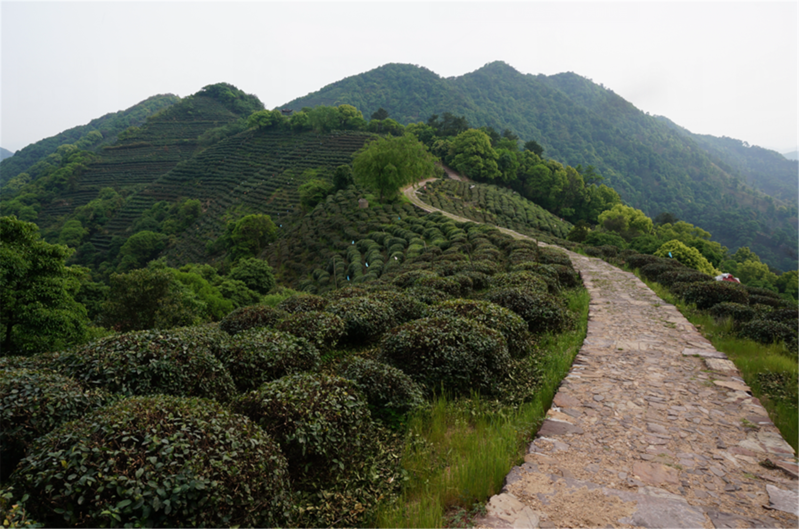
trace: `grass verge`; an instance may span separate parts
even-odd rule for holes
[[[410,419],[403,458],[403,467],[406,480],[400,497],[380,507],[374,524],[379,527],[442,527],[467,525],[470,518],[481,511],[482,504],[501,489],[504,479],[511,467],[521,462],[525,447],[539,427],[561,381],[568,372],[586,334],[589,297],[587,290],[581,289],[568,293],[569,307],[578,315],[574,331],[546,336],[538,346],[543,352],[539,390],[532,401],[513,407],[475,395],[467,399],[453,399],[445,395],[438,396],[428,407]]]
[[[719,320],[674,296],[667,288],[657,283],[639,277],[663,300],[674,305],[713,345],[719,351],[724,352],[740,371],[746,384],[752,389],[753,395],[759,399],[786,441],[799,453],[799,414],[796,409],[799,398],[799,365],[796,351],[788,351],[784,343],[765,345],[752,340],[739,338],[734,335],[734,327],[731,320]]]

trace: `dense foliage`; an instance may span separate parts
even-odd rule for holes
[[[277,443],[246,417],[233,414],[214,401],[158,396],[129,398],[64,425],[36,441],[12,480],[29,498],[25,505],[31,516],[51,527],[77,526],[108,527],[129,525],[137,526],[199,527],[204,526],[247,526],[270,527],[285,524],[292,505],[286,463]]]

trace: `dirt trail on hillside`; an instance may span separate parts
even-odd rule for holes
[[[566,251],[580,273],[591,296],[587,336],[521,466],[511,469],[502,492],[489,500],[486,516],[476,521],[478,527],[797,527],[798,487],[796,457],[726,355],[717,351],[673,306],[662,301],[636,277],[602,261]],[[427,212],[440,211],[420,201],[415,190],[430,180],[402,190],[411,202]],[[475,222],[441,211],[445,215],[461,222]],[[519,238],[529,238],[501,227],[501,231]],[[759,464],[768,459],[771,469]]]

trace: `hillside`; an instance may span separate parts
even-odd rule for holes
[[[449,112],[466,117],[472,126],[490,126],[498,130],[510,129],[524,140],[534,140],[544,147],[546,156],[572,166],[594,166],[626,202],[653,217],[662,212],[670,212],[713,233],[714,237],[732,250],[749,245],[768,262],[781,269],[795,269],[797,256],[797,205],[794,179],[789,179],[790,165],[764,163],[762,150],[722,149],[716,141],[679,131],[661,119],[645,114],[611,91],[573,73],[543,76],[524,75],[498,61],[461,77],[444,79],[425,69],[409,65],[390,64],[338,82],[281,106],[295,109],[322,104],[354,104],[367,116],[382,107],[399,123],[426,121],[431,115]],[[775,194],[776,201],[749,187],[747,183]]]
[[[0,164],[0,186],[12,178],[26,171],[38,162],[53,154],[60,146],[68,144],[80,144],[81,148],[95,150],[116,140],[119,133],[132,126],[139,126],[150,116],[180,101],[179,97],[170,94],[153,96],[125,110],[107,114],[90,122],[85,125],[74,127],[56,135],[27,146],[17,152],[12,159],[3,156],[3,160]]]
[[[0,161],[1,161],[14,155],[12,152],[4,148],[0,147]]]

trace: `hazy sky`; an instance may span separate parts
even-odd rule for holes
[[[422,65],[444,77],[459,76],[501,59],[523,73],[548,74],[571,71],[601,83],[646,112],[666,116],[692,132],[733,137],[783,152],[797,148],[797,1],[776,2],[428,2],[32,2],[0,2],[2,44],[0,88],[0,146],[12,151],[110,112],[125,109],[159,92],[187,96],[210,84],[225,81],[259,97],[271,109],[338,80],[392,62]]]

